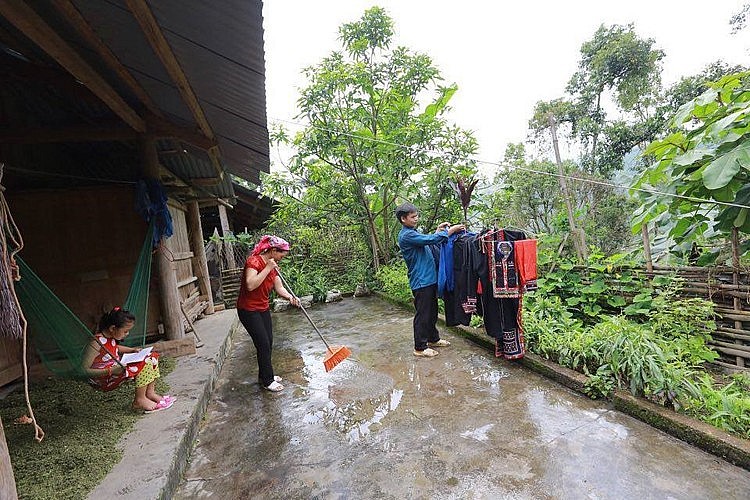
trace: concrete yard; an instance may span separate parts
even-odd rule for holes
[[[497,358],[485,348],[446,332],[441,336],[454,343],[434,359],[414,358],[410,312],[376,298],[348,298],[341,302],[311,307],[308,312],[331,344],[347,344],[354,356],[326,374],[323,365],[325,347],[299,310],[274,314],[274,367],[287,389],[273,394],[259,388],[254,345],[242,327],[234,333],[233,344],[215,385],[189,465],[173,498],[395,498],[545,499],[550,498],[675,498],[749,498],[750,473],[612,409],[608,403],[588,399],[515,364]]]

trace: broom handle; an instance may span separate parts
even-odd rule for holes
[[[276,271],[282,282],[286,288],[293,297],[298,299],[299,303],[299,307],[318,335],[325,344],[329,351],[333,352],[330,346],[305,309],[302,305],[301,301],[293,291],[286,281],[277,268]]]

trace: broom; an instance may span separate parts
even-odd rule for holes
[[[326,355],[323,362],[326,372],[330,372],[334,368],[340,363],[351,355],[351,351],[345,346],[332,346],[328,343],[303,306],[302,307],[301,300],[299,307],[302,311],[309,322],[326,346],[327,350]],[[299,299],[293,292],[285,279],[277,269],[277,272],[284,285],[293,297]]]

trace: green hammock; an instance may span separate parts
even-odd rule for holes
[[[90,378],[82,364],[84,352],[93,337],[93,333],[44,283],[28,266],[21,258],[17,256],[21,279],[15,283],[15,289],[35,347],[44,365],[55,374],[67,378]],[[149,226],[133,275],[132,281],[123,308],[132,312],[137,318],[135,325],[122,343],[132,347],[143,346],[145,342],[147,319],[147,309],[151,263],[152,238],[154,227],[153,221]]]

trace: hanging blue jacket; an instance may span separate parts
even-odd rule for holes
[[[444,230],[427,235],[419,232],[412,228],[403,226],[398,236],[398,244],[407,266],[410,288],[414,290],[426,287],[437,283],[437,272],[433,256],[428,246],[445,242],[448,238],[448,231]]]
[[[438,273],[438,297],[442,297],[445,291],[453,291],[455,282],[453,268],[453,245],[459,234],[452,234],[445,243],[440,246]]]

